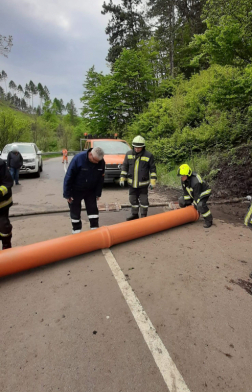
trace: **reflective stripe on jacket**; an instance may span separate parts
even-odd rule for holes
[[[12,191],[11,189],[13,185],[13,180],[5,162],[0,158],[0,213],[1,215],[1,210],[12,205]]]
[[[207,183],[204,181],[202,179],[197,173],[193,172],[191,176],[187,178],[187,180],[183,182],[181,179],[181,182],[184,193],[184,200],[191,200],[191,198],[196,206],[204,197],[206,197],[210,196],[211,192],[211,190]]]
[[[156,171],[156,167],[154,162],[154,158],[152,154],[144,149],[143,149],[141,153],[137,155],[134,150],[130,150],[130,151],[126,153],[121,172],[121,180],[124,181],[128,180],[128,184],[134,188],[145,187],[149,185],[151,179],[156,180],[157,178]]]
[[[251,228],[252,226],[252,202],[250,206],[248,209],[247,213],[245,217],[244,224],[249,227]]]

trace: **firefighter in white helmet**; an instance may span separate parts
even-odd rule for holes
[[[142,218],[147,216],[148,208],[149,204],[148,199],[148,188],[154,189],[156,185],[156,181],[157,177],[153,154],[145,150],[145,139],[141,136],[136,136],[132,143],[133,149],[126,154],[122,167],[119,185],[124,186],[127,180],[129,187],[129,199],[131,206],[131,215],[126,219],[128,220],[139,219],[139,207]]]

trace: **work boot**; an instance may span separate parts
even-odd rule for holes
[[[126,217],[126,221],[131,221],[132,220],[139,219],[139,218],[138,214],[133,214],[127,218]]]
[[[141,218],[144,218],[148,216],[146,215],[141,214]]]
[[[203,226],[205,228],[210,228],[212,225],[212,221],[205,221],[205,222]]]
[[[2,240],[2,250],[3,250],[7,249],[12,248],[11,241],[11,237],[12,237],[11,235],[7,237],[3,237]]]

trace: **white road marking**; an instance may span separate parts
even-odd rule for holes
[[[104,249],[102,252],[114,276],[125,299],[145,340],[158,367],[170,392],[190,392],[182,376],[179,372],[175,364],[172,360],[166,348],[157,333],[152,323],[149,318],[125,277],[110,249]]]

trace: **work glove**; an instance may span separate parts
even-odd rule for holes
[[[121,187],[124,187],[125,183],[126,182],[122,179],[120,179],[119,184]]]
[[[152,179],[150,180],[149,189],[152,190],[155,188],[156,184],[156,180],[155,179]]]
[[[251,202],[252,198],[249,194],[247,197],[246,195],[246,198],[249,202],[250,200]]]

